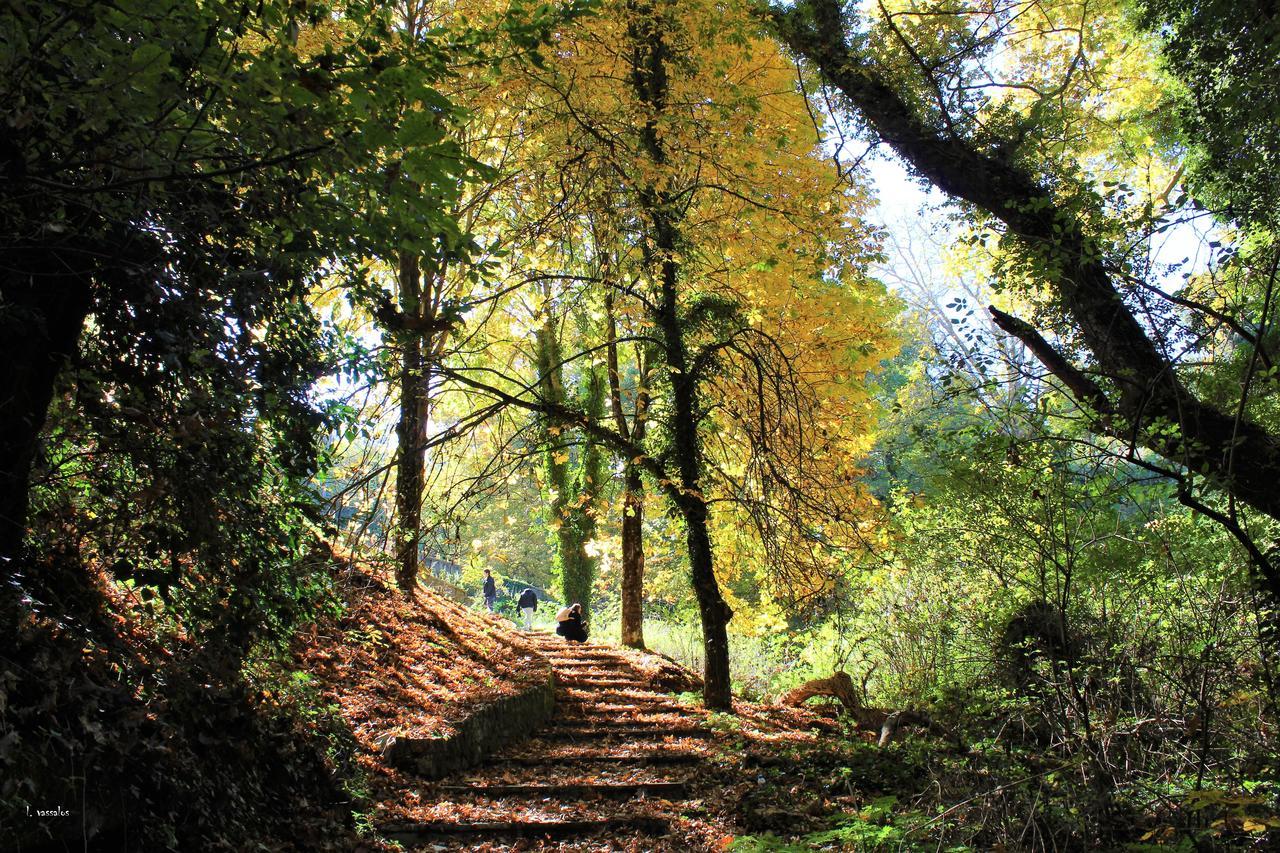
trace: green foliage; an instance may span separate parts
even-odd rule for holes
[[[239,661],[261,636],[280,636],[314,601],[317,581],[301,570],[315,516],[304,483],[318,465],[318,433],[335,422],[311,395],[311,383],[333,363],[336,337],[308,307],[307,294],[350,261],[353,273],[406,217],[424,235],[459,242],[440,201],[471,169],[444,132],[456,111],[433,86],[446,73],[443,34],[411,43],[394,34],[389,11],[359,2],[335,8],[272,2],[249,7],[225,2],[104,3],[83,2],[10,4],[0,14],[7,49],[0,57],[9,179],[0,198],[7,244],[58,269],[72,269],[92,292],[92,318],[52,414],[47,454],[36,475],[36,550],[54,548],[68,523],[81,530],[80,552],[138,586],[182,630],[210,642],[210,659]],[[393,161],[430,192],[369,195]],[[37,322],[8,310],[3,323]]]
[[[486,565],[498,568],[503,575],[548,589],[552,588],[555,545],[549,540],[541,526],[530,523],[529,508],[541,504],[543,497],[534,476],[511,477],[504,485],[504,489],[489,496],[469,513],[460,530],[460,543],[478,549],[478,554]],[[441,550],[447,553],[447,543]]]
[[[846,849],[850,847],[855,850],[894,850],[913,849],[908,841],[910,829],[920,822],[920,815],[915,813],[895,814],[896,796],[888,795],[874,800],[865,808],[855,814],[840,816],[834,829],[812,834],[805,839],[807,843],[817,846],[837,844]],[[969,848],[950,848],[958,852]]]
[[[1274,70],[1280,62],[1280,23],[1269,4],[1250,0],[1202,0],[1192,3],[1175,0],[1134,0],[1140,22],[1161,37],[1164,62],[1178,84],[1170,95],[1177,109],[1176,137],[1189,150],[1189,183],[1207,204],[1226,208],[1230,216],[1251,225],[1274,227],[1280,204],[1280,183],[1277,178],[1280,152],[1280,96],[1276,92]]]

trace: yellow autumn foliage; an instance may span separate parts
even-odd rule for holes
[[[635,198],[654,189],[674,195],[682,204],[681,298],[690,317],[702,306],[731,305],[746,327],[722,341],[723,331],[687,330],[692,345],[717,346],[722,356],[703,384],[715,429],[705,451],[716,473],[708,496],[714,503],[718,572],[730,590],[740,576],[770,578],[784,586],[789,599],[805,598],[830,587],[839,560],[833,549],[856,546],[857,520],[868,516],[871,502],[859,487],[857,461],[869,446],[876,413],[865,389],[866,373],[897,350],[890,323],[898,307],[865,272],[879,247],[861,218],[872,201],[864,185],[843,180],[823,147],[794,65],[762,32],[747,3],[688,2],[660,4],[670,51],[667,109],[648,115],[636,97],[628,48],[633,8],[615,1],[561,33],[544,69],[531,69],[529,130],[543,153],[560,152],[521,178],[537,207],[583,206],[566,217],[566,229],[575,231],[578,251],[611,252],[609,273],[619,277],[644,275],[645,236]],[[770,562],[751,514],[779,514],[760,493],[765,465],[785,467],[814,499],[789,505],[773,530],[797,556],[794,567]],[[645,331],[644,310],[623,301],[618,316],[634,333]],[[666,157],[656,162],[645,149],[641,131],[650,122]],[[550,256],[566,238],[552,233],[538,250]],[[754,510],[727,498],[749,494]],[[761,360],[767,364],[769,388],[762,388]]]

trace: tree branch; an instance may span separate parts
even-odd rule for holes
[[[1030,324],[993,306],[987,306],[996,326],[1020,340],[1053,375],[1063,382],[1079,402],[1087,405],[1104,418],[1114,414],[1111,403],[1101,388],[1090,378],[1072,364],[1060,353]]]

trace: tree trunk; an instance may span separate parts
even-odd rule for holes
[[[680,210],[670,190],[650,184],[638,188],[639,204],[651,226],[644,247],[646,265],[657,273],[660,295],[655,308],[655,320],[663,339],[672,390],[672,453],[680,478],[678,507],[685,522],[692,584],[698,602],[704,641],[704,703],[708,708],[732,711],[732,701],[727,634],[727,625],[733,614],[722,596],[715,574],[707,522],[708,513],[700,482],[702,456],[699,429],[701,417],[696,380],[690,373],[678,302]],[[658,132],[658,118],[666,111],[668,91],[667,63],[670,57],[658,11],[652,3],[630,3],[631,77],[635,90],[649,117],[639,133],[642,148],[656,166],[665,166],[668,160]]]
[[[582,543],[576,524],[577,519],[570,506],[574,497],[570,476],[569,454],[564,437],[565,427],[548,423],[543,434],[546,480],[550,493],[548,521],[553,530],[556,549],[556,566],[559,572],[562,597],[566,604],[579,603],[583,606],[585,620],[589,611],[589,588],[580,583],[579,564],[582,558]],[[537,331],[535,340],[539,394],[543,402],[562,407],[565,402],[562,359],[554,317],[549,314]]]
[[[621,521],[622,577],[621,600],[621,640],[624,645],[639,649],[645,649],[643,630],[644,556],[643,545],[643,517],[644,501],[643,482],[639,469],[629,462],[625,467],[623,514]]]
[[[695,383],[688,372],[683,339],[675,309],[675,290],[676,266],[674,261],[663,261],[663,309],[661,318],[669,363],[672,369],[674,438],[673,455],[680,473],[681,487],[680,511],[686,526],[686,537],[692,584],[699,607],[704,643],[704,703],[708,708],[732,711],[731,682],[727,633],[727,625],[733,614],[723,598],[715,574],[708,525],[708,511],[700,486],[701,453]]]
[[[643,538],[644,487],[641,468],[631,458],[624,459],[624,495],[621,525],[622,575],[621,596],[621,638],[623,645],[644,650],[643,619],[644,563]],[[623,407],[613,295],[611,290],[605,300],[608,342],[607,357],[611,405],[616,427],[622,437],[636,445],[642,445],[647,427],[647,413],[649,398],[646,360],[642,350],[637,359],[638,374],[634,412],[630,427]]]
[[[571,509],[572,526],[577,540],[575,555],[577,560],[573,567],[572,584],[578,597],[574,599],[582,604],[584,619],[589,616],[591,599],[598,570],[598,558],[587,552],[587,544],[596,538],[597,526],[597,506],[604,479],[604,452],[598,441],[584,431],[582,437],[585,443],[582,453],[581,466],[575,481],[575,495]],[[586,400],[586,413],[591,420],[598,422],[604,418],[605,381],[596,366],[592,366],[587,377]],[[566,580],[566,589],[570,582]]]
[[[682,514],[685,520],[692,582],[698,603],[703,635],[704,653],[704,704],[707,708],[732,712],[731,678],[727,626],[734,613],[723,599],[714,571],[713,558],[708,530],[706,503],[700,498],[688,500]]]
[[[426,374],[421,335],[407,323],[401,334],[400,414],[397,429],[397,470],[396,493],[397,522],[396,551],[396,581],[399,588],[408,598],[414,596],[418,579],[424,470],[422,439],[425,423],[426,391],[425,386]],[[400,307],[405,319],[416,320],[421,316],[421,272],[416,256],[406,252],[401,254],[399,266]]]
[[[74,353],[91,304],[91,285],[86,277],[49,274],[65,264],[55,255],[37,261],[10,257],[5,265],[9,269],[0,292],[0,361],[4,366],[0,376],[0,509],[0,577],[7,577],[18,570],[27,526],[31,472],[58,376]]]

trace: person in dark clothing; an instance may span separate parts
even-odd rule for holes
[[[485,604],[489,612],[494,613],[497,594],[495,581],[489,569],[484,569],[483,595]]]
[[[532,623],[533,615],[537,608],[537,596],[532,588],[526,588],[522,593],[518,601],[518,605],[523,617],[525,630],[532,630]]]
[[[586,628],[583,622],[582,609],[580,603],[576,603],[560,612],[557,617],[559,623],[555,632],[570,641],[585,642],[588,636]]]

